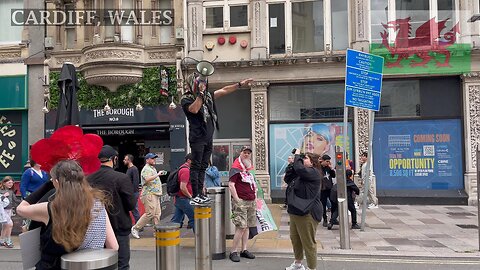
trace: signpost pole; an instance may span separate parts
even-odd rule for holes
[[[337,210],[339,214],[340,236],[340,249],[350,249],[350,241],[348,211],[347,202],[346,175],[346,162],[348,162],[346,159],[347,132],[348,114],[348,107],[344,105],[343,135],[343,147],[336,147],[336,158],[337,192],[337,197],[338,205]],[[339,151],[343,153],[343,155],[339,155]]]
[[[374,111],[379,111],[380,107],[384,60],[382,57],[358,51],[347,49],[345,87],[345,106],[361,108],[369,110],[369,131],[368,154],[368,168],[366,168],[366,175],[361,175],[365,179],[362,208],[361,226],[361,230],[364,231],[365,225],[367,202],[370,181],[370,177],[373,166],[372,152],[374,119]],[[343,122],[346,123],[346,117]]]
[[[368,158],[365,178],[362,174],[362,178],[364,178],[362,200],[362,204],[361,227],[361,231],[365,231],[366,213],[368,198],[368,194],[370,186],[373,164],[373,157],[372,153],[373,143],[373,138],[374,118],[375,114],[374,111],[369,110],[369,129],[368,152]]]

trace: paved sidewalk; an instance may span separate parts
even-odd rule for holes
[[[446,257],[475,257],[480,258],[480,253],[478,249],[477,208],[470,206],[433,206],[385,205],[375,209],[367,209],[367,225],[365,231],[355,230],[350,230],[351,250],[340,250],[340,240],[338,226],[334,226],[333,230],[329,231],[320,224],[317,231],[318,253],[322,255],[340,255],[344,254],[355,255],[386,256]],[[288,213],[277,204],[268,205],[280,230],[261,234],[249,241],[249,250],[256,253],[277,254],[292,254],[293,252],[289,237]],[[155,244],[152,227],[147,227],[141,234],[141,239],[131,239],[131,250],[155,250]],[[194,247],[194,236],[191,230],[181,229],[181,246],[186,247]],[[227,250],[231,245],[233,240],[227,240]],[[14,241],[18,249],[18,238],[14,237]],[[360,212],[357,218],[360,222]]]

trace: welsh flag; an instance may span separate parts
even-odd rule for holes
[[[382,42],[372,42],[370,50],[371,53],[384,57],[385,61],[384,74],[457,74],[470,72],[471,68],[471,53],[472,47],[471,43],[463,44],[457,42],[457,38],[460,33],[459,24],[452,25],[449,18],[439,21],[434,17],[425,22],[414,21],[414,17],[407,17],[398,19],[394,21],[382,22],[379,28],[372,27],[372,37],[379,34]],[[378,34],[373,31],[381,29]]]

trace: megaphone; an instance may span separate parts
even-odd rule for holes
[[[211,62],[209,62],[204,60],[197,63],[199,64],[196,65],[196,69],[200,76],[201,81],[207,79],[205,78],[213,74],[215,69],[214,68]]]

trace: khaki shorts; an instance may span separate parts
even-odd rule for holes
[[[245,200],[241,200],[238,202],[232,201],[232,212],[233,216],[232,221],[235,226],[241,228],[256,227],[256,200],[250,200],[252,201]]]

